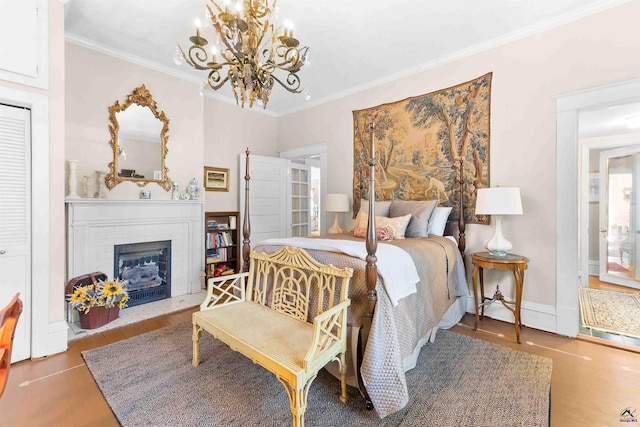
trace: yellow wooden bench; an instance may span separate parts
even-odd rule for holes
[[[306,408],[308,391],[319,370],[331,361],[336,360],[340,366],[341,384],[341,402],[346,402],[345,358],[347,325],[348,289],[353,272],[351,268],[341,269],[316,262],[303,249],[286,247],[272,254],[251,252],[249,272],[208,279],[207,295],[198,312],[193,313],[193,366],[199,366],[199,339],[203,329],[232,348],[273,373],[285,388],[289,397],[294,426],[304,426],[304,413]],[[309,313],[311,301],[316,308],[314,313]]]

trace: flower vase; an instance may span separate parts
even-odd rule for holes
[[[103,306],[98,306],[90,309],[88,313],[80,312],[79,311],[80,325],[82,329],[95,329],[103,326],[119,317],[120,308],[118,307],[107,308]]]

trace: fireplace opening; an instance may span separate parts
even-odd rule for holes
[[[129,307],[135,306],[162,299],[169,298],[171,293],[171,240],[166,241],[146,242],[118,245],[114,245],[114,277],[128,282],[127,288],[130,298],[128,302]]]

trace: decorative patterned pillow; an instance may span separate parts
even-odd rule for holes
[[[388,227],[377,227],[376,229],[377,241],[387,241],[392,240],[392,234]],[[358,228],[354,229],[354,236],[357,237],[366,238],[366,226],[363,228]]]
[[[385,227],[390,228],[393,239],[404,239],[406,230],[408,225],[411,218],[411,214],[406,214],[408,215],[391,218],[380,217],[376,217],[376,226]]]
[[[391,235],[392,239],[404,239],[407,226],[411,218],[411,214],[393,218],[391,218],[376,216],[375,219],[376,223],[376,227],[388,228]],[[366,231],[368,219],[368,214],[361,212],[359,212],[354,230],[354,236],[357,229],[360,234],[360,229],[363,229],[366,236]]]
[[[355,218],[354,231],[357,229],[361,228],[365,229],[367,228],[368,216],[367,211],[361,208],[357,215],[356,220]]]

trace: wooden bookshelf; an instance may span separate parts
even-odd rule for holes
[[[240,272],[239,229],[239,212],[205,212],[205,268],[206,278],[236,273]]]

